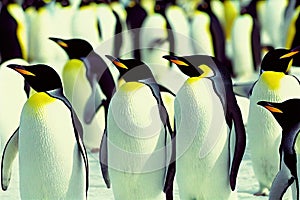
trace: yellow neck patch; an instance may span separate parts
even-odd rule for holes
[[[56,99],[48,95],[47,93],[43,92],[38,92],[34,94],[27,100],[27,102],[31,107],[36,108],[39,106],[48,104],[53,103]]]
[[[264,82],[268,85],[269,89],[273,90],[277,90],[278,89],[280,85],[280,80],[286,75],[282,72],[276,72],[270,71],[266,71],[262,73],[261,78]]]
[[[135,82],[128,82],[124,84],[120,87],[121,92],[122,91],[127,92],[131,92],[137,90],[143,86],[145,85],[143,83]]]
[[[199,75],[201,76],[196,77],[192,77],[187,80],[187,83],[191,84],[192,83],[197,81],[203,78],[205,78],[210,77],[214,75],[214,73],[210,67],[206,65],[200,65],[197,67],[203,71],[203,74]]]

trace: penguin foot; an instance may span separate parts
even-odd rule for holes
[[[269,194],[269,189],[267,188],[263,188],[258,191],[259,192],[254,193],[254,196],[268,196]]]

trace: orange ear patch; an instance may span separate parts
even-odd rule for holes
[[[62,41],[58,41],[57,44],[61,46],[62,47],[68,48],[66,47],[68,47],[68,43],[67,45],[66,43]]]
[[[277,108],[270,106],[265,106],[265,108],[274,113],[283,113],[283,111]]]
[[[175,60],[171,59],[170,61],[175,64],[183,66],[190,66],[188,64],[184,62],[179,60]]]
[[[300,52],[298,51],[293,51],[291,52],[286,54],[280,57],[280,59],[285,58],[291,57],[292,56]]]
[[[18,68],[15,68],[16,71],[24,75],[36,76],[36,75],[26,70]]]
[[[128,69],[128,67],[122,63],[115,60],[114,59],[113,64],[116,65],[118,67],[126,69]]]

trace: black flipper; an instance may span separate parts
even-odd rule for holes
[[[171,95],[175,97],[177,95],[174,93],[170,90],[164,86],[160,84],[158,84],[160,92],[167,92],[171,94]]]
[[[9,185],[11,177],[11,173],[13,162],[15,159],[18,152],[18,148],[19,126],[17,129],[10,138],[7,143],[5,147],[2,155],[1,166],[1,186],[3,191],[6,191]]]
[[[89,171],[88,160],[86,150],[84,146],[82,141],[83,135],[83,129],[80,121],[75,111],[70,103],[66,97],[64,96],[63,91],[62,89],[56,89],[54,90],[46,92],[51,96],[60,100],[68,107],[71,113],[72,121],[73,124],[75,137],[77,142],[78,148],[83,158],[86,170],[86,197],[87,195],[89,184]]]
[[[105,129],[103,134],[100,146],[100,150],[99,157],[100,165],[103,178],[108,189],[111,185],[110,180],[108,169],[108,158],[107,141],[107,133],[106,129]]]
[[[176,126],[174,123],[174,131],[171,137],[172,146],[171,157],[168,167],[167,172],[166,178],[163,191],[165,192],[166,196],[166,200],[173,200],[173,185],[176,172]]]

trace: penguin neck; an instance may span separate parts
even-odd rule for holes
[[[71,110],[72,110],[72,108],[71,104],[68,100],[64,95],[63,90],[62,88],[58,88],[53,90],[47,91],[46,92],[47,94],[52,97],[60,100]]]

